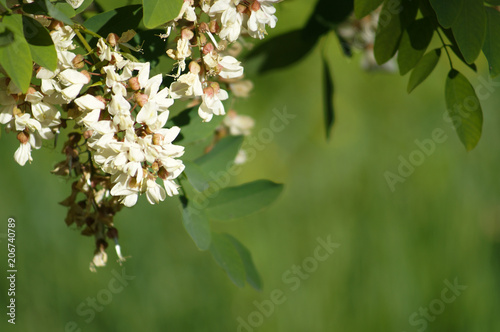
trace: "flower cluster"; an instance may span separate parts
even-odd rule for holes
[[[349,47],[362,52],[361,66],[363,69],[368,71],[379,70],[390,72],[394,72],[397,70],[395,61],[392,60],[382,65],[378,65],[375,59],[373,48],[375,41],[375,37],[379,19],[381,7],[380,7],[362,19],[357,19],[353,14],[344,22],[339,25],[337,29],[338,34]]]
[[[41,148],[43,140],[51,140],[66,131],[68,138],[61,149],[66,158],[56,164],[52,173],[62,176],[75,176],[70,196],[60,203],[68,208],[66,223],[82,229],[82,234],[96,237],[96,247],[90,269],[106,264],[106,238],[113,239],[120,262],[124,260],[118,241],[118,232],[113,223],[114,216],[123,206],[130,207],[136,204],[139,196],[144,195],[152,205],[180,193],[177,179],[185,169],[181,157],[184,153],[184,147],[174,143],[182,128],[166,126],[173,102],[189,100],[189,106],[197,105],[201,123],[211,121],[214,116],[226,114],[224,103],[231,91],[235,97],[248,97],[253,85],[251,81],[244,79],[244,70],[237,58],[243,46],[237,41],[247,36],[262,39],[266,34],[266,27],[274,28],[277,21],[273,4],[279,0],[185,0],[178,17],[165,25],[167,36],[176,33],[174,42],[177,47],[167,49],[166,54],[176,61],[169,80],[164,80],[164,74],[151,75],[151,63],[139,61],[128,52],[122,52],[122,46],[129,47],[127,43],[136,33],[130,29],[120,37],[112,33],[105,38],[100,37],[92,48],[81,33],[95,34],[77,25],[72,27],[47,17],[32,16],[49,29],[57,54],[57,67],[54,71],[34,64],[35,83],[24,94],[8,77],[0,78],[0,121],[8,132],[16,132],[19,146],[14,155],[15,161],[22,166],[33,160],[31,151]],[[230,104],[231,111],[214,134],[214,143],[224,135],[248,135],[255,122],[250,117],[237,115]],[[67,0],[75,9],[82,4],[82,0]],[[240,152],[236,162],[244,162],[244,152]]]

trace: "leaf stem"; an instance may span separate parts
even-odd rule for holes
[[[450,65],[451,69],[454,69],[450,54],[447,47],[448,46],[445,42],[439,30],[437,28],[436,31],[442,43],[442,49],[443,47],[447,55]]]

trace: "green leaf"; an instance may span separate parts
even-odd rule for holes
[[[403,33],[398,52],[398,63],[401,75],[404,75],[416,66],[426,51],[432,39],[434,32],[432,21],[428,18],[422,18],[413,22]]]
[[[243,262],[246,274],[246,279],[249,284],[255,289],[261,291],[262,289],[262,282],[259,274],[253,262],[251,254],[247,248],[238,240],[229,234],[225,234],[226,237],[229,238],[238,252]]]
[[[446,28],[450,28],[456,21],[460,13],[463,3],[469,1],[477,1],[475,0],[430,0],[431,5],[436,13],[439,22],[442,26]]]
[[[5,32],[7,29],[13,33],[14,41],[4,46],[0,46],[0,62],[8,76],[10,77],[16,86],[24,92],[28,90],[32,75],[33,67],[31,54],[29,46],[24,36],[23,31],[22,16],[18,14],[14,15],[5,16],[0,24],[0,33]]]
[[[410,76],[407,89],[408,93],[410,93],[428,77],[432,72],[436,66],[440,58],[441,53],[441,49],[438,48],[431,51],[424,55],[417,65],[413,70]]]
[[[0,0],[0,5],[1,5],[6,9],[8,9],[6,2],[6,0]]]
[[[203,251],[210,248],[211,240],[211,233],[209,221],[205,214],[200,210],[196,209],[190,205],[192,204],[188,202],[188,205],[184,208],[183,213],[183,225],[188,233],[191,237],[199,249]]]
[[[119,35],[130,29],[135,29],[139,26],[142,16],[142,6],[138,5],[129,5],[131,6],[120,7],[94,16],[85,21],[83,25],[88,29],[104,37],[105,37],[110,33],[115,33]]]
[[[171,119],[167,123],[167,127],[177,126],[181,127],[182,130],[176,142],[177,143],[184,145],[202,140],[213,135],[216,129],[223,120],[224,116],[216,116],[209,122],[203,122],[198,114],[198,110],[199,106],[196,106],[183,111]]]
[[[4,27],[2,32],[0,32],[0,47],[9,45],[10,44],[13,42],[14,42],[14,34],[8,29]],[[0,27],[2,23],[0,21]]]
[[[449,115],[452,120],[458,135],[461,141],[468,151],[472,150],[480,140],[482,129],[483,117],[480,102],[473,87],[469,82],[466,77],[457,71],[453,69],[449,72],[446,82],[446,87],[445,91],[446,103]]]
[[[230,238],[229,238],[223,234],[212,233],[212,241],[210,247],[210,252],[219,266],[224,269],[233,283],[239,287],[244,287],[246,276],[245,267],[238,251],[233,244]]]
[[[134,5],[141,4],[142,6],[142,0],[95,0],[95,3],[100,7],[101,7],[103,12],[114,10],[114,9],[130,5]]]
[[[200,192],[201,192],[209,188],[209,182],[208,177],[205,173],[201,168],[201,167],[194,163],[190,161],[184,161],[185,168],[184,172],[187,176],[188,180],[194,188]]]
[[[53,71],[57,70],[57,53],[51,37],[49,31],[33,18],[26,16],[22,16],[23,24],[23,29],[24,35],[28,43],[34,61],[39,65]]]
[[[477,72],[477,67],[475,63],[469,64],[465,59],[461,51],[457,45],[459,45],[458,44],[455,38],[451,29],[443,29],[443,31],[450,42],[452,51],[453,51],[458,58],[465,64],[475,72]]]
[[[93,2],[93,0],[84,0],[80,7],[79,7],[75,10],[75,14],[77,15],[81,13],[89,7]]]
[[[356,17],[360,19],[367,15],[373,11],[381,5],[384,0],[355,0],[354,3],[354,10]]]
[[[451,27],[459,48],[464,57],[465,61],[469,64],[473,63],[480,54],[486,35],[486,24],[487,26],[485,8],[482,0],[468,0],[463,2],[462,8],[458,17]]]
[[[325,102],[324,109],[325,126],[326,134],[327,139],[330,137],[332,128],[335,120],[334,99],[334,83],[329,66],[327,59],[323,57],[323,79],[324,99],[325,97],[324,104]]]
[[[485,40],[482,49],[488,61],[490,73],[491,77],[497,77],[500,73],[500,12],[492,8],[486,8],[487,18],[487,30]]]
[[[490,4],[493,5],[500,5],[500,0],[486,0],[485,2]]]
[[[163,0],[143,0],[144,11],[144,15],[143,20],[145,26],[150,29],[154,28],[174,19],[179,15],[181,8],[183,4],[183,0],[171,0],[167,1]]]
[[[243,136],[228,136],[219,141],[210,152],[196,159],[195,161],[208,176],[213,180],[219,178],[218,174],[225,174],[225,172],[234,165],[234,161],[243,141]]]
[[[75,15],[74,9],[67,3],[62,3],[52,4],[50,0],[45,0],[45,7],[47,11],[48,15],[64,23],[69,25],[73,25],[73,21],[69,18]]]
[[[410,0],[386,0],[382,8],[375,38],[374,51],[375,58],[378,64],[381,65],[388,61],[394,56],[398,49],[402,33],[414,20],[418,9],[418,2]]]
[[[211,219],[223,221],[232,220],[246,216],[261,210],[269,205],[278,198],[283,189],[283,185],[272,182],[268,180],[258,180],[253,182],[248,183],[238,186],[221,189],[218,194],[209,200],[206,210],[207,216]]]

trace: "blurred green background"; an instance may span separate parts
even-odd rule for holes
[[[244,167],[242,173],[232,180],[236,184],[265,177],[286,184],[285,192],[271,208],[234,223],[213,223],[214,230],[232,233],[250,249],[264,282],[263,292],[234,286],[207,252],[200,252],[183,229],[176,198],[152,207],[143,198],[135,208],[122,211],[116,218],[123,254],[132,256],[122,268],[115,261],[115,253],[109,248],[109,265],[94,274],[88,268],[94,241],[65,226],[65,208],[57,204],[69,194],[69,183],[49,174],[54,163],[60,159],[59,148],[34,151],[32,165],[19,167],[12,158],[16,145],[15,136],[2,133],[0,150],[3,160],[0,175],[0,228],[1,268],[5,276],[7,217],[15,217],[17,224],[17,331],[64,331],[68,323],[86,331],[405,331],[499,331],[500,285],[500,158],[498,151],[500,137],[499,92],[482,101],[485,120],[482,140],[474,151],[466,153],[450,124],[444,121],[444,83],[448,66],[444,58],[429,80],[410,95],[406,94],[407,76],[364,73],[359,67],[359,57],[345,59],[333,35],[323,42],[331,61],[336,87],[337,119],[330,142],[324,139],[321,81],[321,51],[317,48],[303,61],[294,67],[253,78],[255,86],[251,99],[236,103],[236,110],[256,117],[255,135],[269,126],[273,109],[286,109],[297,117]],[[414,141],[428,139],[436,128],[443,129],[448,138],[402,183],[398,183],[392,193],[384,177],[386,171],[397,173],[400,155],[406,158],[418,148]],[[293,267],[314,256],[317,239],[329,237],[340,246],[293,290],[290,283],[283,280]],[[314,2],[288,1],[279,5],[279,27],[268,32],[274,36],[302,26],[313,9]],[[92,316],[78,313],[89,297],[103,296],[111,280],[123,272],[134,278]],[[441,294],[456,277],[458,284],[468,286],[455,300],[440,307]],[[283,303],[275,306],[271,315],[259,314],[257,303],[268,303],[274,290],[281,290]],[[0,280],[2,304],[1,330],[6,331],[6,280],[4,276]],[[426,320],[417,312],[430,305],[442,312]],[[484,61],[479,74],[465,71],[474,86],[480,77],[487,77]],[[255,326],[239,326],[241,320],[248,322],[249,316]],[[410,324],[411,315],[420,323]]]

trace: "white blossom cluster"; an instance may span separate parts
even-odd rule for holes
[[[354,49],[362,52],[361,65],[363,69],[368,71],[379,70],[390,72],[394,72],[397,70],[395,61],[391,60],[383,65],[378,65],[375,58],[373,49],[374,48],[376,32],[380,15],[380,8],[377,9],[362,19],[357,19],[353,14],[344,22],[339,25],[337,29],[338,35],[343,38],[348,45]]]

